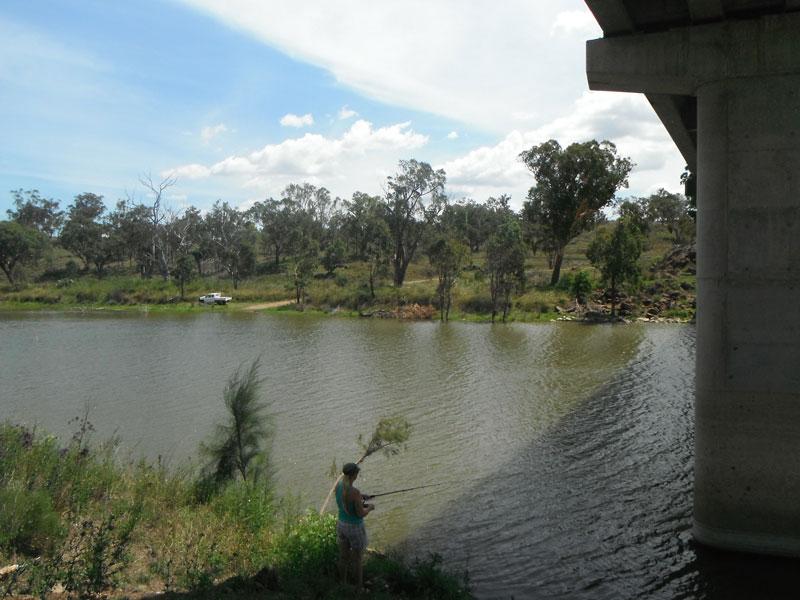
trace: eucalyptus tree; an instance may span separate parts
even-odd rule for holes
[[[384,222],[385,206],[379,196],[373,196],[356,190],[352,195],[352,199],[343,201],[343,207],[344,213],[342,219],[341,231],[350,249],[351,255],[360,260],[367,260],[367,248],[375,236],[376,223],[380,221]]]
[[[387,179],[386,208],[386,219],[393,241],[393,252],[394,286],[401,287],[405,279],[407,269],[423,239],[426,229],[435,222],[447,204],[444,188],[447,176],[443,170],[434,170],[429,164],[411,159],[399,161],[399,172]]]
[[[452,301],[452,294],[463,267],[469,256],[469,248],[460,241],[444,233],[440,236],[428,247],[427,252],[431,265],[436,269],[438,280],[437,290],[440,312],[440,319],[448,322]]]
[[[59,201],[42,197],[39,191],[35,189],[25,191],[18,189],[11,192],[15,207],[6,211],[10,219],[19,223],[24,226],[33,228],[51,239],[59,232],[64,220],[64,212],[59,209]]]
[[[44,236],[35,229],[23,225],[15,221],[0,221],[0,268],[11,285],[15,285],[18,281],[19,268],[24,265],[35,263],[44,244]]]
[[[158,264],[162,276],[165,281],[170,278],[171,259],[169,234],[165,226],[175,219],[175,215],[166,205],[166,191],[177,183],[177,178],[173,176],[167,176],[157,181],[153,180],[149,173],[140,176],[139,182],[149,193],[153,203],[148,206],[148,213],[151,235],[150,252],[153,263]]]
[[[524,268],[526,249],[518,219],[510,216],[499,226],[497,230],[489,239],[486,245],[486,267],[490,276],[490,290],[492,305],[492,319],[493,323],[498,312],[502,312],[502,321],[506,321],[511,305],[511,297],[514,292],[524,287],[525,281],[525,273]]]
[[[118,201],[115,208],[108,216],[108,221],[111,227],[111,233],[114,243],[118,260],[127,260],[131,266],[135,263],[140,274],[143,278],[148,273],[152,263],[150,252],[150,243],[152,239],[151,226],[149,222],[149,207],[137,203],[131,198],[126,198]]]
[[[649,218],[654,222],[664,225],[672,236],[674,244],[686,244],[695,238],[695,222],[691,215],[691,206],[686,197],[681,194],[671,193],[663,189],[659,190],[643,200]]]
[[[206,216],[205,222],[214,245],[215,256],[220,265],[225,269],[231,278],[236,290],[241,279],[249,275],[255,268],[255,253],[256,231],[254,226],[245,213],[239,211],[232,207],[226,202],[217,201]]]
[[[103,197],[92,193],[84,193],[76,196],[73,202],[69,207],[67,217],[60,235],[61,245],[83,261],[84,267],[88,270],[95,259],[103,256],[104,236],[108,238],[109,232],[108,224],[101,219],[106,209],[103,201]]]
[[[276,268],[280,265],[281,258],[287,253],[292,235],[292,222],[293,204],[285,198],[278,200],[270,198],[263,201],[258,202],[250,209],[255,221],[261,224],[261,243],[264,250],[265,256],[270,256],[274,258],[274,264]]]
[[[607,141],[598,142],[594,140],[582,143],[574,143],[563,149],[556,140],[550,140],[521,153],[520,157],[536,179],[536,185],[531,188],[523,208],[524,217],[537,237],[534,244],[552,253],[553,263],[551,286],[558,282],[566,244],[582,232],[591,229],[601,215],[601,209],[610,204],[619,188],[627,187],[629,173],[634,165],[629,158],[618,158],[615,144]]]

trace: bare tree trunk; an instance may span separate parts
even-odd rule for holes
[[[555,254],[553,268],[550,285],[555,286],[558,282],[560,278],[560,272],[562,264],[564,253],[564,248],[562,247],[555,251]]]

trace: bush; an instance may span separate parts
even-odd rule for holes
[[[464,312],[483,314],[487,314],[492,312],[493,306],[491,298],[488,292],[477,292],[459,297],[457,301],[457,306]]]
[[[585,304],[588,295],[594,287],[591,279],[588,273],[582,270],[581,270],[573,278],[570,288],[571,293],[576,300],[582,304]]]
[[[309,513],[288,524],[284,532],[276,537],[273,548],[274,561],[281,571],[293,577],[300,578],[326,576],[333,576],[338,554],[336,531],[336,517],[331,514],[320,515],[314,512]]]
[[[38,554],[50,548],[62,535],[60,517],[46,491],[39,489],[29,490],[16,483],[0,489],[0,549],[13,552],[19,551],[31,554]]]

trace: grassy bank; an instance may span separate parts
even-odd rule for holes
[[[215,275],[196,278],[186,284],[183,299],[177,283],[159,278],[144,279],[132,274],[128,265],[113,265],[102,279],[93,274],[68,272],[62,267],[72,259],[61,251],[42,272],[30,274],[28,282],[15,288],[0,283],[0,310],[122,310],[168,312],[232,311],[257,309],[261,305],[294,299],[295,292],[291,276],[291,263],[283,264],[280,272],[272,272],[272,266],[265,263],[259,265],[260,274],[243,280],[236,289],[229,279]],[[422,318],[437,318],[436,274],[425,259],[419,259],[410,265],[404,285],[399,289],[391,286],[387,277],[382,278],[371,294],[367,266],[359,261],[342,265],[331,274],[318,272],[306,287],[307,301],[304,309],[312,312],[348,316],[377,313],[386,314],[405,306],[417,305],[430,308]],[[595,300],[602,303],[598,272],[588,263],[585,252],[595,233],[585,233],[574,240],[566,249],[561,281],[555,287],[549,286],[550,272],[545,256],[530,256],[526,263],[527,287],[515,295],[509,319],[516,321],[552,320],[561,316],[557,308],[567,306],[574,301],[570,288],[571,279],[580,271],[586,271],[595,286]],[[659,293],[681,292],[680,285],[694,288],[694,275],[669,276],[652,269],[671,248],[669,237],[664,231],[656,230],[651,234],[648,246],[640,261],[643,277],[637,289],[630,291],[631,317],[644,315],[651,303],[643,292],[655,286]],[[475,253],[460,277],[454,292],[451,319],[487,322],[492,314],[488,279],[483,268],[486,259],[482,253]],[[212,308],[197,304],[196,298],[211,291],[218,291],[235,299],[229,306]],[[664,309],[664,316],[690,318],[693,312],[684,304]],[[290,306],[279,310],[295,311],[298,307]]]
[[[86,422],[67,445],[41,432],[9,424],[0,425],[0,565],[21,565],[0,578],[0,598],[9,596],[90,598],[94,597],[147,598],[165,592],[172,598],[220,597],[329,598],[352,598],[353,589],[337,583],[335,517],[303,511],[296,501],[278,498],[265,484],[235,481],[208,497],[200,492],[192,468],[168,469],[162,464],[143,461],[122,463],[115,458],[115,442],[89,446]],[[463,580],[445,573],[437,556],[417,563],[373,552],[365,562],[366,598],[470,598]]]

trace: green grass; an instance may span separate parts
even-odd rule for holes
[[[16,593],[44,597],[57,582],[65,586],[72,597],[89,597],[101,591],[121,598],[136,587],[192,597],[217,597],[228,589],[246,594],[258,588],[259,574],[272,573],[274,598],[344,598],[353,591],[339,584],[336,575],[337,548],[334,516],[299,511],[295,501],[278,499],[267,485],[234,481],[208,499],[200,500],[193,466],[170,470],[160,463],[141,461],[122,463],[115,460],[115,443],[87,445],[85,437],[78,436],[66,444],[44,433],[9,424],[0,424],[0,564],[23,564],[17,580],[0,581],[0,595]],[[463,581],[443,571],[439,560],[408,564],[400,557],[387,557],[372,553],[366,562],[365,573],[374,590],[366,598],[470,598]]]

